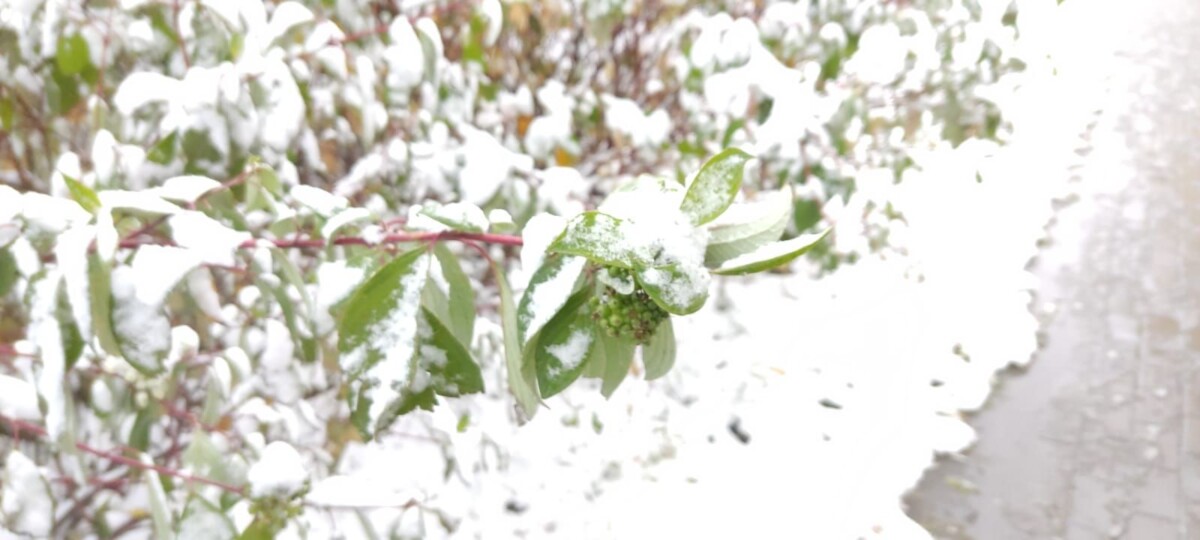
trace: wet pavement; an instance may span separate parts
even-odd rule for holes
[[[1064,207],[1049,230],[1051,240],[1030,268],[1041,279],[1035,310],[1043,320],[1040,351],[1029,368],[1001,373],[989,404],[968,419],[980,440],[961,456],[944,456],[905,500],[908,513],[938,538],[955,539],[1185,539],[1200,538],[1200,248],[1200,74],[1200,1],[1164,0],[1156,2],[1131,2],[1129,28],[1136,36],[1112,64],[1118,99],[1109,102],[1091,133],[1091,144],[1076,171],[1078,199]]]

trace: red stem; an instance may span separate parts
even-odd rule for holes
[[[75,447],[81,451],[121,464],[141,470],[150,470],[187,481],[214,486],[239,495],[245,495],[245,488],[206,478],[186,474],[173,469],[150,463],[146,463],[139,460],[112,452],[95,448],[81,442],[76,442]],[[12,426],[17,430],[33,433],[41,437],[47,437],[46,430],[38,425],[0,415],[0,420]]]
[[[383,236],[377,244],[389,244],[411,242],[436,242],[446,240],[471,241],[514,246],[520,246],[524,243],[521,237],[488,233],[475,233],[455,231],[437,232],[397,233]],[[239,249],[251,249],[257,247],[262,242],[267,242],[277,248],[319,248],[328,245],[359,245],[368,246],[374,244],[361,237],[348,236],[336,238],[330,241],[318,238],[274,239],[267,240],[257,239],[248,240],[239,245]],[[133,238],[120,241],[119,246],[126,249],[135,248],[145,245],[170,245],[156,242],[146,242]]]

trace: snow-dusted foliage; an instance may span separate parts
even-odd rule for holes
[[[522,460],[553,459],[551,455],[511,455],[505,444],[553,397],[568,404],[526,427],[579,431],[580,409],[568,401],[574,383],[610,397],[630,374],[656,380],[689,359],[677,356],[675,322],[706,307],[715,277],[783,268],[807,252],[806,277],[873,254],[902,252],[908,244],[888,240],[909,226],[892,188],[914,171],[937,166],[936,152],[992,152],[1010,136],[999,110],[1020,69],[1040,53],[1020,40],[1017,0],[819,0],[811,2],[433,1],[33,0],[0,5],[0,433],[37,449],[5,451],[0,527],[33,536],[274,537],[484,536],[508,489],[478,484]],[[665,394],[686,400],[664,377]]]

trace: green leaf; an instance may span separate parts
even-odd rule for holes
[[[173,517],[170,510],[170,505],[159,474],[150,468],[144,471],[144,478],[147,488],[147,495],[150,501],[151,515],[155,538],[170,538],[174,529],[173,522]],[[149,458],[143,455],[143,463],[151,464]]]
[[[608,336],[605,332],[599,332],[597,342],[592,350],[593,356],[587,362],[600,362],[605,366],[603,374],[601,392],[604,397],[609,398],[628,375],[637,344],[630,338]]]
[[[625,240],[627,235],[623,220],[597,211],[586,211],[571,220],[563,232],[548,246],[548,251],[558,253],[580,256],[602,265],[632,268],[646,264],[645,257],[639,256]]]
[[[832,230],[827,228],[824,232],[813,234],[805,234],[789,240],[769,244],[755,251],[727,261],[721,266],[713,270],[713,273],[723,275],[741,275],[763,271],[785,264],[803,254],[815,246]]]
[[[73,315],[66,291],[65,284],[60,284],[56,299],[55,318],[59,326],[66,370],[70,370],[81,355],[85,344],[82,338],[80,331]]]
[[[411,363],[407,386],[401,393],[400,401],[388,408],[395,407],[394,416],[403,415],[417,408],[431,409],[436,402],[434,394],[453,397],[465,394],[482,392],[484,387],[481,371],[466,348],[440,320],[429,309],[423,309],[418,322],[421,328],[418,332],[419,339],[415,361]]]
[[[789,191],[781,190],[764,194],[757,202],[742,204],[735,204],[726,212],[721,221],[710,226],[709,242],[706,249],[705,265],[715,268],[725,261],[754,250],[781,237],[787,225],[791,203],[791,195]]]
[[[811,199],[798,199],[794,202],[793,215],[793,221],[796,232],[803,232],[818,224],[821,219],[821,205],[819,201]]]
[[[431,37],[424,32],[414,28],[414,29],[420,41],[424,60],[423,76],[426,81],[436,81],[436,71],[438,56],[438,46],[433,42]]]
[[[459,202],[443,205],[431,202],[423,205],[418,213],[428,217],[456,231],[475,233],[481,233],[485,232],[488,222],[483,210],[476,206],[469,203]]]
[[[516,308],[511,290],[501,268],[493,260],[492,267],[500,294],[501,305],[500,311],[504,343],[508,386],[526,419],[533,419],[540,401],[532,362],[524,363],[520,340],[518,333]]]
[[[382,267],[357,289],[348,302],[339,324],[339,350],[342,369],[351,380],[351,402],[359,413],[356,417],[366,422],[357,426],[367,434],[375,433],[395,419],[393,404],[411,372],[410,365],[415,359],[420,298],[428,276],[430,257],[425,249],[415,249],[401,255]]]
[[[561,308],[568,300],[578,284],[581,275],[586,264],[586,260],[580,257],[549,254],[543,260],[542,264],[534,273],[521,299],[517,310],[518,332],[521,344],[526,345]]]
[[[282,186],[277,174],[270,166],[262,163],[256,158],[251,158],[250,165],[254,167],[249,179],[253,183],[261,186],[276,197],[281,197],[283,194]]]
[[[708,160],[702,167],[686,193],[680,207],[684,214],[690,217],[694,225],[700,225],[711,221],[720,215],[732,204],[741,184],[744,166],[752,157],[744,151],[734,148],[725,150]]]
[[[462,269],[457,257],[443,244],[438,243],[434,248],[434,254],[438,260],[443,274],[449,286],[449,299],[448,312],[444,320],[459,341],[469,347],[473,340],[473,333],[476,315],[474,290],[469,279]]]
[[[572,384],[582,373],[595,342],[596,328],[591,318],[587,303],[591,292],[586,289],[572,296],[565,305],[545,326],[536,342],[535,355],[535,363],[539,387],[543,398],[547,398],[560,392]]]
[[[0,127],[6,131],[11,131],[13,128],[15,108],[12,97],[7,99],[0,99]]]
[[[708,298],[710,277],[704,269],[698,272],[688,272],[681,270],[677,263],[665,266],[642,268],[635,271],[635,276],[638,282],[656,304],[667,312],[677,315],[688,315],[701,309]]]
[[[47,104],[52,112],[57,115],[64,114],[72,109],[80,100],[79,82],[76,77],[67,75],[61,72],[56,64],[51,66],[49,81],[46,81],[45,89]]]
[[[668,373],[673,366],[676,356],[676,341],[671,318],[667,317],[658,327],[648,343],[642,349],[642,354],[646,380],[652,380],[663,376]]]
[[[63,35],[58,38],[56,57],[56,64],[61,73],[68,76],[77,74],[83,71],[90,63],[89,49],[87,41],[79,34],[74,34],[70,36]]]
[[[7,248],[0,249],[0,298],[8,293],[19,277],[15,258]]]
[[[178,131],[173,131],[154,144],[147,154],[146,159],[151,162],[162,165],[166,165],[174,161],[177,150]]]
[[[121,349],[113,327],[112,316],[111,269],[108,263],[104,262],[97,254],[93,253],[88,255],[88,281],[89,303],[93,328],[92,333],[97,337],[102,348],[109,354],[115,356],[121,356]]]
[[[273,540],[276,535],[276,531],[270,522],[260,517],[255,519],[238,537],[238,540]]]
[[[304,306],[303,312],[297,315],[291,296],[283,286],[271,287],[274,296],[284,310],[286,324],[302,358],[306,362],[314,362],[316,355],[316,345],[314,339],[303,337],[316,335],[312,315],[315,311],[315,304],[309,292],[308,287],[295,264],[284,250],[277,248],[271,248],[272,259],[279,268],[287,283],[293,286],[299,293]],[[302,322],[308,325],[305,332],[300,327]]]
[[[83,207],[88,213],[93,213],[102,206],[102,205],[96,193],[92,189],[68,175],[62,174],[63,178],[73,199]]]
[[[159,407],[155,404],[151,403],[149,406],[139,408],[130,431],[128,442],[128,446],[144,452],[149,448],[150,436],[151,429],[159,417]]]

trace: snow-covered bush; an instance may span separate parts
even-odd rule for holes
[[[1008,1],[823,0],[810,3],[405,1],[392,3],[200,0],[125,0],[104,3],[52,0],[0,5],[0,428],[15,442],[5,459],[0,515],[7,530],[38,536],[88,530],[109,538],[127,534],[265,538],[282,532],[322,537],[337,520],[317,513],[385,506],[393,529],[408,508],[438,513],[422,501],[379,492],[337,474],[338,465],[390,432],[397,417],[467,393],[514,406],[511,422],[527,422],[547,398],[590,376],[608,397],[632,370],[651,380],[666,374],[676,360],[671,316],[691,315],[706,302],[712,274],[743,274],[777,267],[812,249],[825,269],[886,246],[886,235],[904,220],[880,195],[914,166],[914,154],[976,137],[1003,141],[1006,127],[994,104],[1021,58],[1013,49],[1015,12]],[[455,430],[471,430],[470,408],[457,408]],[[454,531],[458,517],[438,514],[445,530]],[[821,242],[836,218],[835,242]]]

